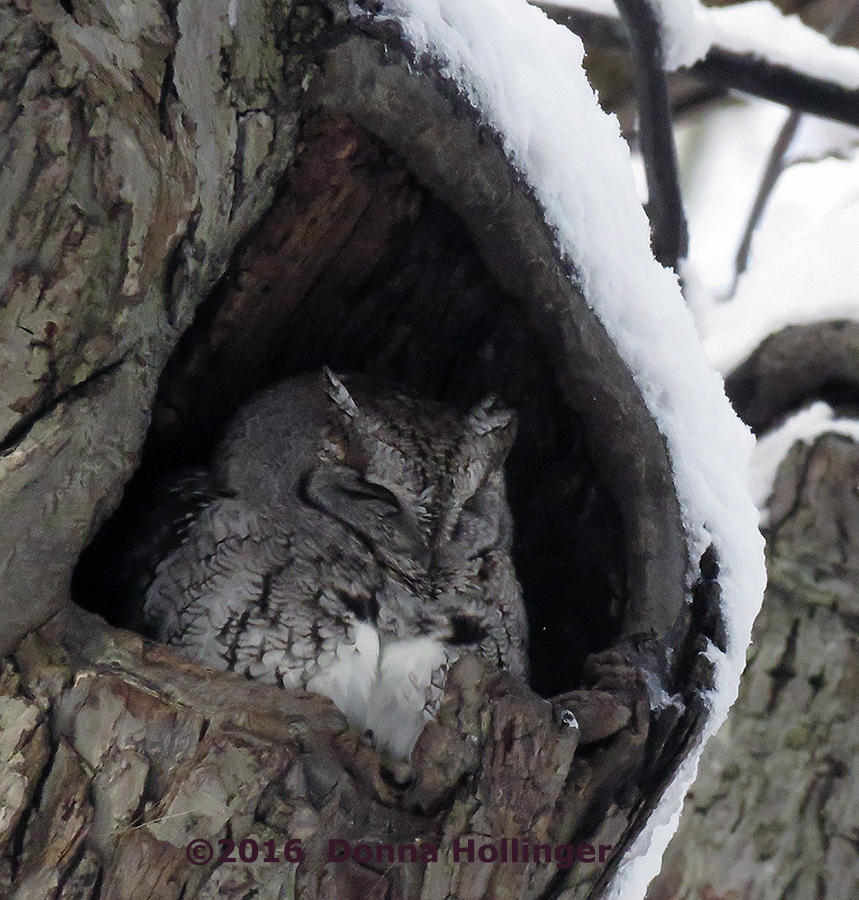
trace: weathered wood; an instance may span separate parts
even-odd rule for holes
[[[275,186],[293,157],[302,79],[310,62],[301,51],[303,37],[285,34],[292,2],[247,4],[235,31],[228,25],[227,4],[144,2],[121,8],[95,0],[72,5],[4,1],[0,8],[3,77],[0,116],[2,254],[0,258],[0,520],[0,575],[4,621],[0,651],[7,651],[21,635],[68,601],[68,586],[76,556],[101,522],[119,502],[122,486],[135,466],[160,371],[200,298],[222,273],[231,250],[271,201]],[[287,69],[282,68],[281,41],[296,50]]]

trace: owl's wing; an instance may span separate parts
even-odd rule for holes
[[[347,588],[355,589],[348,574],[336,578],[319,562],[325,555],[305,532],[297,533],[249,511],[238,498],[224,498],[204,509],[179,546],[159,566],[145,597],[144,631],[159,640],[179,647],[201,663],[286,687],[308,687],[309,682],[326,672],[337,681],[357,690],[356,703],[361,704],[371,682],[378,654],[378,635],[366,634],[358,615],[342,600]],[[315,685],[311,689],[333,695]],[[355,562],[354,573],[361,571]]]
[[[140,631],[142,623],[142,607],[147,590],[154,580],[159,563],[180,545],[203,510],[225,494],[215,486],[209,472],[202,468],[189,468],[141,481],[134,481],[129,485],[120,511],[110,519],[82,554],[74,575],[73,592],[86,607],[102,614],[113,624]]]

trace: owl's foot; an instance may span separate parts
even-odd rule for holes
[[[406,790],[414,783],[415,777],[415,771],[411,763],[403,761],[394,761],[386,764],[384,762],[380,767],[380,774],[385,783],[395,790],[402,792]]]
[[[413,782],[415,778],[415,770],[409,761],[400,759],[387,759],[385,754],[381,752],[381,761],[379,767],[379,774],[383,782],[396,791],[401,792],[407,789]],[[376,738],[372,729],[366,729],[363,734],[364,740],[372,747],[377,750]]]

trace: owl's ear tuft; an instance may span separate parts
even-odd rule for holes
[[[323,372],[329,397],[343,414],[351,421],[356,421],[360,416],[360,411],[348,390],[339,377],[327,366],[323,366]]]
[[[509,450],[512,445],[516,435],[516,416],[514,411],[497,407],[497,399],[493,396],[487,396],[468,413],[468,424],[476,435],[483,437],[491,435],[501,444],[505,447],[505,452]]]

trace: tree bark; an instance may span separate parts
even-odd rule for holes
[[[262,3],[249,4],[235,32],[228,25],[226,4],[143,2],[126,9],[98,1],[66,4],[4,0],[0,8],[4,92],[0,98],[2,228],[0,331],[0,474],[4,487],[0,510],[5,529],[0,544],[4,621],[0,652],[67,602],[72,567],[85,542],[117,504],[142,443],[159,374],[175,342],[190,323],[197,302],[219,278],[236,243],[271,202],[275,187],[294,154],[302,64],[300,51],[293,71],[282,68],[277,46],[284,16]],[[32,590],[33,572],[38,572],[38,590]]]
[[[667,850],[661,872],[648,891],[648,900],[695,898],[837,898],[853,896],[859,891],[859,824],[856,769],[859,752],[858,676],[859,672],[859,493],[859,445],[846,436],[825,432],[811,442],[796,442],[781,464],[768,502],[767,553],[768,588],[753,634],[739,697],[724,726],[705,749],[695,784],[687,796],[679,828]],[[787,328],[767,338],[726,381],[737,410],[761,434],[810,397],[826,399],[841,407],[842,415],[856,416],[857,324],[850,322],[828,322]]]
[[[740,416],[758,434],[782,417],[801,406],[810,396],[822,399],[853,417],[857,409],[856,397],[859,392],[859,323],[847,319],[803,325],[788,326],[769,336],[726,378],[726,389]]]
[[[327,698],[250,683],[233,673],[204,673],[169,650],[109,627],[93,615],[69,608],[22,641],[0,681],[0,794],[4,799],[0,830],[0,891],[6,896],[42,898],[49,896],[114,897],[246,896],[252,886],[263,896],[356,897],[538,896],[554,885],[566,897],[585,897],[600,880],[628,823],[623,808],[615,804],[590,827],[596,857],[568,868],[546,861],[494,865],[467,857],[506,836],[557,847],[637,768],[648,730],[647,693],[643,678],[614,654],[595,655],[589,665],[590,691],[564,697],[563,708],[535,698],[525,686],[465,655],[452,669],[437,719],[424,730],[412,759],[416,777],[405,790],[387,783],[378,755],[355,734]],[[425,848],[419,863],[331,859],[331,841]],[[270,840],[275,861],[233,859],[215,862],[227,846],[249,840],[260,848]],[[193,840],[210,842],[216,859],[194,856]]]
[[[847,438],[826,434],[809,446],[797,444],[782,465],[770,505],[772,521],[767,543],[769,585],[761,614],[756,621],[747,669],[741,683],[740,696],[727,722],[706,748],[694,787],[688,794],[680,827],[667,850],[662,871],[648,893],[649,900],[692,898],[837,898],[854,896],[859,890],[859,824],[856,767],[859,756],[859,679],[859,605],[859,506],[855,488],[859,474],[859,447]]]

